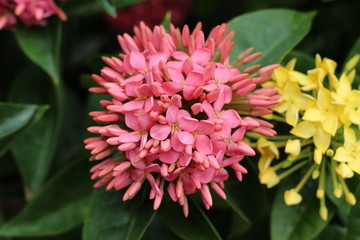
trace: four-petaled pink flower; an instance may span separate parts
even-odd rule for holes
[[[270,87],[255,90],[258,84],[267,80],[272,71],[278,65],[273,65],[263,68],[251,67],[244,73],[229,65],[229,56],[233,46],[232,40],[234,32],[227,35],[228,26],[223,24],[214,28],[206,40],[199,23],[191,34],[187,25],[181,31],[172,25],[168,34],[162,26],[156,26],[152,31],[142,22],[139,27],[134,27],[135,37],[126,34],[117,37],[124,52],[117,57],[103,58],[108,66],[101,69],[101,75],[93,75],[94,80],[100,85],[89,90],[92,92],[111,95],[112,99],[99,101],[104,110],[89,113],[101,126],[90,127],[88,131],[101,135],[85,140],[87,150],[91,150],[91,160],[106,159],[91,169],[93,179],[100,179],[94,187],[106,186],[106,190],[127,188],[123,200],[132,199],[145,181],[151,184],[150,198],[154,200],[154,209],[158,209],[166,192],[173,201],[177,201],[183,207],[184,215],[188,215],[187,195],[200,192],[205,207],[210,208],[213,203],[210,191],[210,187],[221,197],[225,199],[224,183],[229,177],[228,170],[233,169],[238,179],[242,181],[242,175],[248,171],[238,163],[245,157],[255,155],[255,151],[242,140],[247,131],[254,131],[269,136],[275,134],[271,124],[256,117],[269,113],[278,98],[277,92]],[[251,51],[247,50],[238,60],[247,63],[262,54],[249,55]],[[230,109],[234,93],[243,98],[240,108]],[[125,153],[119,157],[111,157],[117,150]],[[248,114],[240,117],[238,110],[246,109]]]

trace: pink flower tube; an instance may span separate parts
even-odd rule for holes
[[[94,187],[106,186],[107,190],[113,189],[118,190],[127,188],[123,197],[124,201],[133,198],[146,181],[151,185],[150,199],[154,199],[154,209],[158,208],[166,192],[183,207],[184,216],[188,215],[187,195],[200,192],[205,207],[209,209],[213,204],[210,187],[220,196],[225,199],[224,183],[229,177],[228,170],[232,168],[240,182],[247,171],[239,162],[246,156],[255,156],[255,151],[243,141],[246,131],[253,131],[269,136],[276,134],[271,124],[250,114],[256,109],[256,116],[267,115],[278,99],[277,91],[270,87],[255,90],[257,85],[269,79],[272,71],[278,65],[272,65],[261,69],[257,66],[246,68],[243,73],[229,64],[229,56],[234,45],[232,41],[234,31],[227,35],[228,25],[224,24],[215,27],[206,40],[200,22],[191,34],[187,25],[181,30],[171,25],[169,34],[162,26],[157,26],[152,30],[143,23],[134,29],[135,37],[127,35],[118,36],[119,43],[124,52],[117,57],[103,57],[104,62],[108,65],[101,70],[101,75],[92,75],[99,86],[90,88],[91,92],[111,95],[111,100],[100,101],[104,111],[91,112],[90,116],[100,125],[87,128],[90,132],[99,135],[85,140],[85,148],[92,151],[90,160],[103,160],[91,169],[93,179],[98,179]],[[246,63],[259,57],[259,53],[250,55],[251,49],[246,51],[237,58],[236,64]],[[234,93],[241,103],[239,109],[249,115],[240,116],[237,110],[230,108]],[[118,150],[124,153],[119,157],[112,157]]]

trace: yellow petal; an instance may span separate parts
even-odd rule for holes
[[[297,60],[298,59],[294,58],[292,59],[287,63],[286,68],[286,69],[290,70],[294,70],[295,65],[296,65]]]
[[[322,126],[325,131],[333,136],[334,136],[337,130],[338,126],[338,115],[337,117],[336,113],[331,113],[327,115],[326,119],[322,122]]]
[[[298,121],[298,114],[299,110],[296,106],[292,105],[291,105],[289,109],[287,111],[285,116],[286,122],[290,125],[294,127],[294,125],[295,127]]]
[[[331,135],[327,133],[320,127],[319,128],[318,126],[317,131],[313,137],[314,143],[317,148],[324,154],[328,148],[330,144],[331,139]]]
[[[288,110],[290,106],[289,102],[285,101],[280,102],[275,108],[272,109],[280,113],[282,113]]]
[[[329,74],[328,78],[329,80],[330,85],[332,89],[336,89],[338,86],[338,82],[339,82],[335,74]]]
[[[331,103],[331,92],[327,89],[323,87],[321,87],[318,92],[318,95],[317,99],[316,104],[320,109],[328,109],[330,107]]]
[[[352,159],[352,160],[348,162],[348,164],[351,169],[352,170],[359,174],[360,174],[360,159]]]
[[[345,144],[343,145],[348,146],[348,145],[350,146],[354,146],[352,145],[356,144],[356,136],[354,130],[352,130],[352,129],[348,127],[344,127],[344,132]]]
[[[307,109],[304,114],[302,119],[307,121],[316,122],[321,122],[325,120],[326,118],[326,116],[324,111],[316,107],[312,107],[308,109]]]
[[[322,62],[321,67],[322,68],[328,73],[334,73],[337,66],[337,63],[331,59],[327,58],[324,58]]]
[[[339,162],[347,162],[352,158],[350,153],[343,147],[338,147],[340,148],[337,148],[335,155],[333,158],[335,160]]]
[[[316,132],[316,125],[313,123],[305,121],[304,121],[302,122],[301,122],[295,127],[290,131],[290,133],[296,136],[307,139],[308,138],[313,137]]]
[[[286,205],[294,205],[299,204],[302,200],[302,196],[295,190],[297,189],[289,189],[291,190],[286,190],[284,193],[284,200]]]
[[[354,172],[351,169],[347,164],[342,162],[342,163],[339,164],[335,169],[338,175],[342,177],[343,179],[348,178],[350,178],[354,176]]]
[[[266,184],[268,188],[270,188],[276,185],[280,182],[280,180],[273,167],[268,167],[264,172],[260,172],[259,175],[259,177],[260,183],[265,184]]]
[[[322,86],[321,85],[326,75],[326,73],[323,69],[319,68],[314,69],[310,70],[307,73],[307,74],[312,81],[318,86]]]
[[[360,54],[357,54],[354,56],[346,63],[345,68],[345,72],[347,72],[351,70],[356,67],[356,66],[358,63],[360,59]]]
[[[285,148],[285,152],[288,154],[290,154],[296,156],[300,154],[301,148],[301,143],[299,139],[297,139],[293,140],[289,139],[286,144]]]
[[[315,61],[316,65],[315,63],[317,69],[318,68],[321,66],[322,60],[320,55],[318,54],[316,54]]]

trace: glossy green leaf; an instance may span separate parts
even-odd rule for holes
[[[57,85],[60,81],[59,72],[59,62],[60,56],[59,43],[61,36],[61,24],[56,25],[56,22],[53,22],[45,28],[40,27],[36,27],[28,28],[30,27],[17,26],[17,29],[15,33],[18,43],[22,50],[27,56],[32,61],[42,68],[51,78],[53,82]]]
[[[20,169],[24,181],[27,186],[32,189],[37,189],[40,187],[47,175],[55,149],[54,140],[56,136],[54,131],[55,125],[54,117],[51,111],[47,111],[41,120],[24,130],[14,141],[11,148]]]
[[[92,190],[92,184],[89,178],[89,164],[85,157],[81,157],[72,164],[68,166],[51,179],[48,183],[32,200],[22,211],[11,220],[5,224],[0,229],[0,236],[11,236],[15,237],[28,236],[44,236],[57,234],[65,232],[81,223],[84,219],[88,211],[88,207]]]
[[[360,227],[359,229],[360,223],[360,202],[358,198],[359,195],[360,197],[360,186],[358,186],[356,192],[355,191],[355,196],[357,196],[357,202],[351,209],[349,217],[347,234],[346,239],[347,240],[360,240]]]
[[[332,218],[334,213],[334,209],[331,202],[327,201],[328,215],[327,221],[322,220],[319,215],[319,201],[315,196],[315,192],[305,187],[301,192],[303,199],[300,204],[293,206],[286,206],[283,199],[285,189],[287,190],[292,188],[297,184],[288,177],[288,179],[280,184],[274,201],[274,205],[271,214],[271,240],[309,240],[315,238],[326,226]]]
[[[17,131],[23,127],[30,121],[36,110],[36,105],[29,105],[9,103],[0,103],[0,138],[3,138]]]
[[[47,175],[53,159],[58,139],[57,135],[60,127],[60,122],[58,110],[53,103],[56,102],[55,97],[53,92],[48,90],[53,88],[48,76],[40,69],[31,64],[20,69],[13,81],[9,93],[9,99],[14,102],[42,104],[51,104],[50,109],[37,122],[33,122],[32,125],[22,131],[14,142],[11,149],[18,164],[25,186],[32,189],[37,189],[41,186]]]
[[[305,13],[284,9],[266,9],[242,15],[233,19],[229,23],[229,29],[237,31],[234,40],[235,44],[233,52],[232,59],[235,59],[241,52],[250,47],[255,47],[255,51],[263,51],[263,56],[258,60],[254,61],[254,63],[259,63],[263,65],[278,63],[306,36],[310,29],[312,20],[314,16],[314,12]]]
[[[130,240],[141,239],[149,225],[155,213],[149,201],[141,199],[141,196],[137,196],[133,199],[126,202],[122,201],[123,192],[115,191],[106,192],[103,188],[95,190],[93,193],[88,216],[85,222],[85,225],[83,231],[83,240],[100,240],[105,239],[110,240],[114,239],[115,240],[119,239]]]
[[[186,240],[190,240],[194,239],[199,240],[217,240],[222,239],[221,237],[212,223],[201,208],[196,204],[189,200],[189,216],[185,218],[182,211],[182,207],[176,203],[171,202],[169,199],[165,199],[158,210],[158,214],[163,223],[167,225],[179,238]]]

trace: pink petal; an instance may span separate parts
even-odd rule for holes
[[[150,136],[155,139],[159,140],[163,140],[167,138],[171,131],[172,127],[168,125],[164,125],[159,124],[152,126],[150,130]]]
[[[179,152],[183,152],[185,149],[185,145],[181,143],[178,137],[179,131],[175,131],[171,136],[171,145],[173,149]]]
[[[231,137],[231,138],[234,142],[238,142],[242,140],[246,132],[246,128],[244,127],[240,127],[242,128],[237,129],[233,134]]]
[[[175,58],[175,59],[184,61],[185,60],[189,57],[185,52],[179,51],[175,51],[172,56]]]
[[[125,122],[126,126],[130,128],[135,131],[138,131],[139,129],[138,122],[139,124],[138,117],[131,113],[125,113]]]
[[[192,145],[194,142],[194,138],[193,134],[185,131],[183,131],[178,134],[178,139],[179,137],[180,142],[186,145]]]
[[[197,119],[186,117],[181,117],[178,121],[178,127],[182,130],[189,131],[187,132],[192,132],[196,130],[198,128],[199,122]]]
[[[216,171],[214,168],[210,167],[202,171],[198,171],[192,174],[192,177],[196,178],[198,180],[202,183],[209,183],[212,179]]]
[[[180,166],[188,166],[190,164],[192,157],[192,156],[185,153],[181,154],[181,155],[179,159],[179,162]]]
[[[194,86],[189,85],[187,86],[183,89],[183,95],[185,100],[190,100],[195,98],[194,93],[197,88]]]
[[[140,97],[140,95],[138,91],[138,90],[141,84],[140,82],[132,82],[128,83],[125,87],[125,92],[127,96],[138,97]]]
[[[130,132],[128,133],[124,133],[122,134],[118,137],[118,141],[121,143],[134,142],[138,142],[140,139],[140,135],[136,133]]]
[[[137,110],[143,108],[144,104],[144,101],[140,100],[133,100],[128,102],[123,105],[123,110],[126,111],[132,111]]]
[[[170,77],[172,81],[178,83],[178,84],[182,84],[185,80],[183,74],[179,71],[176,69],[172,68],[168,68],[168,70]]]
[[[163,162],[164,163],[170,164],[175,162],[179,159],[180,153],[176,151],[172,150],[171,150],[167,152],[160,152],[159,156],[159,160]]]
[[[179,84],[174,82],[165,82],[161,84],[161,86],[164,91],[167,95],[171,96],[181,91],[182,89],[182,85]]]
[[[208,63],[211,57],[211,51],[205,48],[198,48],[200,49],[196,49],[191,56],[191,60],[194,62],[199,64]]]
[[[162,53],[161,52],[153,54],[150,57],[148,65],[148,69],[152,69],[152,67],[158,65],[160,61],[166,62],[168,58],[168,55],[166,53]]]
[[[213,108],[209,102],[205,100],[202,104],[203,108],[203,109],[208,117],[211,118],[213,117],[215,113]]]
[[[214,123],[208,120],[201,120],[199,123],[198,127],[196,131],[199,132],[209,135],[213,133],[215,129],[215,127]]]
[[[241,120],[238,114],[235,110],[231,109],[229,110],[227,110],[222,113],[221,116],[229,127],[232,128],[238,127],[241,122]]]
[[[211,154],[213,151],[213,147],[211,142],[208,136],[207,136],[203,134],[198,134],[196,137],[195,144],[195,148],[201,153],[207,154]]]
[[[150,97],[148,96],[152,96],[152,91],[150,87],[151,86],[145,85],[147,84],[142,84],[142,85],[137,88],[139,89],[137,89],[139,93],[143,96]]]
[[[143,54],[139,52],[135,51],[131,51],[130,56],[130,64],[134,69],[139,70],[144,70],[146,67],[146,60]]]
[[[196,86],[203,86],[204,84],[204,77],[202,73],[196,71],[192,71],[187,75],[186,80],[187,85]]]
[[[206,203],[210,206],[212,206],[213,203],[211,194],[209,188],[206,184],[202,184],[202,186],[200,190],[202,198],[204,202],[205,203]]]
[[[177,121],[178,117],[179,109],[177,106],[173,105],[172,105],[168,107],[166,114],[166,120],[168,123],[172,123],[173,124]]]

